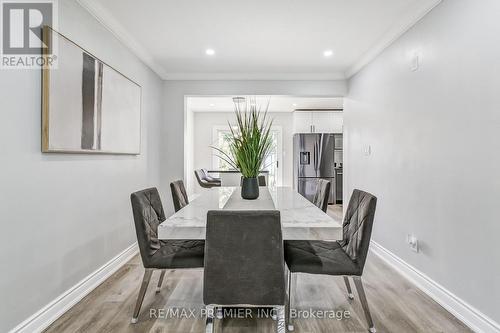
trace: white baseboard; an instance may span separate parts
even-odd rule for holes
[[[414,284],[421,290],[474,331],[480,333],[500,333],[500,325],[484,314],[479,311],[415,268],[407,263],[396,255],[372,240],[370,250],[395,269]]]
[[[134,256],[138,251],[137,243],[134,243],[104,265],[95,271],[34,314],[11,330],[10,333],[30,333],[41,332],[93,290],[114,273]]]

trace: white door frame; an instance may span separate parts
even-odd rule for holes
[[[283,139],[283,133],[282,126],[277,125],[273,125],[272,127],[271,125],[271,131],[277,132],[277,145],[276,149],[277,155],[277,159],[278,167],[276,171],[276,184],[277,186],[281,186],[283,182],[283,143],[282,145]]]

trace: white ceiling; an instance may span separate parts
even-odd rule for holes
[[[254,103],[263,110],[265,110],[269,101],[268,112],[291,112],[297,109],[343,109],[343,98],[317,97],[276,96],[240,96],[245,97],[245,101],[249,104]],[[187,97],[187,108],[194,112],[233,112],[235,108],[233,100],[233,96],[201,96],[197,97]]]
[[[103,23],[164,79],[337,79],[351,76],[361,68],[439,3],[441,0],[256,0],[249,1],[233,0],[80,0],[78,1]],[[215,50],[215,56],[206,56],[205,51],[208,47]],[[323,57],[324,50],[333,50],[334,56]]]

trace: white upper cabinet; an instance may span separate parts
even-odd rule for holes
[[[319,133],[342,133],[343,119],[343,114],[338,112],[313,112],[313,120],[314,132]]]
[[[295,133],[309,133],[313,132],[313,118],[312,113],[314,112],[304,112],[300,111],[300,112],[297,111],[293,113],[294,134]]]
[[[294,129],[294,133],[342,133],[343,129],[343,113],[339,112],[315,111],[295,111],[293,117]]]

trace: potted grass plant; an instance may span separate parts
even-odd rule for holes
[[[266,166],[263,165],[272,148],[272,140],[270,135],[270,131],[273,121],[268,119],[267,111],[269,107],[269,100],[264,111],[257,107],[254,99],[249,103],[235,102],[235,108],[236,124],[228,123],[230,129],[230,133],[228,139],[229,151],[227,152],[217,147],[211,147],[217,151],[217,156],[228,163],[233,168],[240,171],[242,175],[241,192],[242,198],[250,200],[258,198],[259,194],[258,177],[260,170]]]

